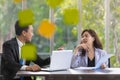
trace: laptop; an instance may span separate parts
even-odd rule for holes
[[[50,66],[46,68],[41,68],[41,71],[53,72],[54,71],[63,71],[69,69],[71,64],[71,60],[73,55],[73,51],[71,50],[60,50],[58,51],[52,51],[51,59],[50,64]]]

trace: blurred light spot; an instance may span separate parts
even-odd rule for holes
[[[77,34],[77,28],[75,27],[73,27],[72,31],[71,31],[74,36],[78,35]]]
[[[56,29],[55,24],[51,23],[47,20],[43,20],[39,26],[38,29],[38,33],[42,36],[49,39],[50,38],[52,37],[55,31],[55,27]]]
[[[68,8],[70,9],[65,9],[64,12],[64,16],[63,14],[64,18],[65,19],[63,19],[66,24],[71,24],[75,25],[79,23],[79,13],[78,9],[74,8]]]
[[[61,4],[64,0],[47,0],[47,3],[50,7],[55,8]]]
[[[25,0],[13,0],[14,3],[19,3]]]
[[[19,25],[21,26],[25,26],[30,25],[34,23],[34,15],[32,11],[32,10],[27,9],[25,10],[20,11],[18,15],[19,21]]]
[[[22,45],[21,52],[21,57],[26,60],[36,60],[37,54],[36,56],[37,53],[36,46],[30,43],[26,43],[23,47]]]

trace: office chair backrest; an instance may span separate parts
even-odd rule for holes
[[[0,76],[1,74],[1,59],[2,53],[0,53]]]
[[[0,53],[0,80],[4,80],[4,76],[2,74],[2,53]]]
[[[2,58],[1,60],[2,56],[2,53],[0,53],[0,80],[3,80],[3,76],[1,72],[1,65],[2,67],[1,62]]]
[[[110,57],[108,60],[108,66],[110,69]]]

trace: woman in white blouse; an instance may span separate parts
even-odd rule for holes
[[[95,66],[99,61],[101,58],[107,54],[106,51],[103,50],[102,45],[95,31],[90,29],[86,29],[82,32],[81,37],[82,37],[81,40],[80,44],[78,44],[74,50],[74,54],[72,60],[71,66],[72,68],[81,67],[95,67]],[[99,66],[102,68],[108,67],[108,61],[107,61]]]

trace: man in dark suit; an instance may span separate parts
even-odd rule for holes
[[[44,60],[42,59],[37,55],[37,59],[34,61],[33,61],[35,64],[31,66],[29,65],[30,63],[30,61],[25,61],[25,64],[23,65],[20,64],[21,47],[21,46],[27,42],[31,42],[31,41],[33,34],[33,29],[32,25],[29,25],[22,27],[19,25],[19,21],[17,21],[15,25],[15,29],[16,37],[8,41],[4,42],[3,47],[2,63],[2,74],[4,75],[4,79],[7,80],[19,80],[19,76],[18,78],[15,78],[15,76],[17,72],[17,71],[22,70],[24,70],[37,71],[41,69],[39,68],[45,65],[48,65],[50,62],[50,58],[48,58]],[[28,78],[25,79],[24,77],[24,80],[31,80],[29,76]]]

